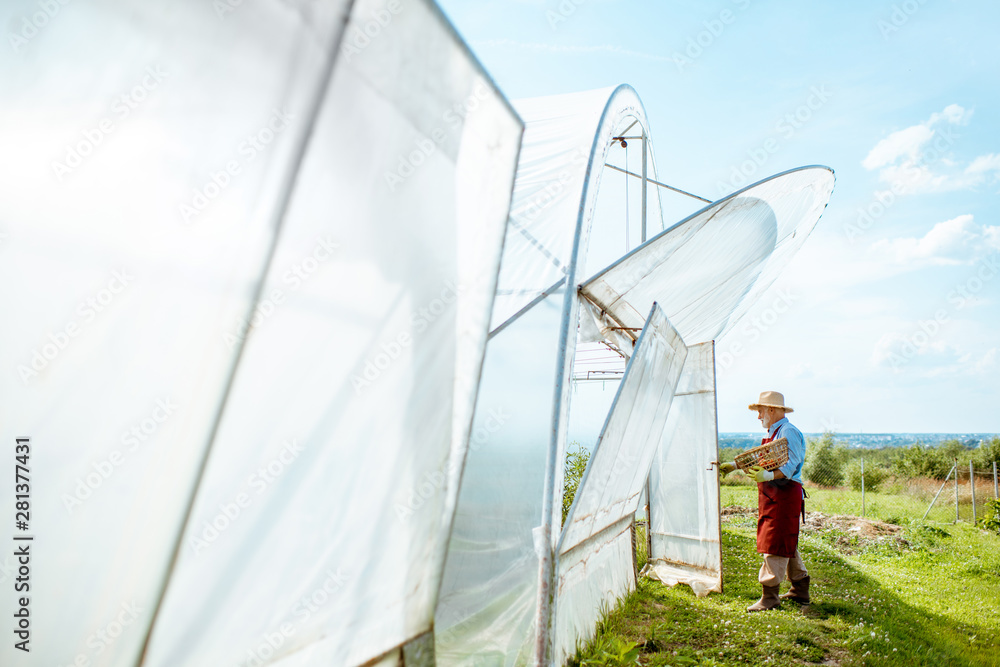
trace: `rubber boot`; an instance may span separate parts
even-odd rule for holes
[[[772,609],[780,606],[781,600],[779,596],[779,586],[762,586],[763,593],[761,599],[747,608],[747,612],[754,612]]]
[[[779,596],[783,600],[789,600],[804,605],[810,604],[809,590],[810,578],[808,575],[799,580],[791,582],[791,588],[785,593]]]

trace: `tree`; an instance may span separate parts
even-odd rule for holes
[[[843,467],[847,452],[842,445],[835,443],[834,434],[826,431],[819,440],[810,438],[807,442],[807,450],[804,471],[806,479],[821,486],[840,486],[843,482]]]
[[[985,440],[980,443],[978,448],[974,452],[973,457],[974,465],[978,468],[991,469],[995,461],[1000,467],[1000,437],[994,437],[988,441]]]
[[[862,479],[863,477],[865,490],[871,492],[875,492],[890,475],[890,471],[883,467],[873,464],[865,465],[863,475],[862,474],[862,460],[856,457],[847,464],[845,472],[848,484],[853,490],[860,491],[862,488]]]
[[[954,447],[930,447],[917,443],[905,448],[900,448],[892,465],[893,472],[899,477],[910,478],[924,478],[943,479],[947,476],[953,465],[953,459],[949,454],[954,451]]]
[[[567,448],[566,458],[564,464],[564,478],[562,508],[562,521],[565,521],[574,499],[578,488],[588,464],[591,453],[578,442],[574,441]]]

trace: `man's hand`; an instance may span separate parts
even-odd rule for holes
[[[748,475],[758,483],[761,483],[773,480],[775,476],[773,472],[769,472],[759,465],[755,465],[748,470]]]
[[[737,469],[735,462],[725,462],[720,464],[719,470],[723,477]]]

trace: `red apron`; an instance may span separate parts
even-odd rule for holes
[[[793,557],[797,547],[799,531],[799,519],[803,501],[803,490],[800,483],[790,480],[778,480],[758,484],[758,507],[757,552],[788,558]],[[763,445],[775,438],[769,436],[761,440]]]

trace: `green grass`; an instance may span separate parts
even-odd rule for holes
[[[603,621],[596,637],[570,664],[615,665],[760,665],[817,664],[899,666],[1000,665],[1000,537],[964,524],[939,526],[911,523],[900,534],[904,541],[873,541],[858,546],[850,557],[838,549],[837,530],[802,534],[800,548],[812,578],[812,605],[806,608],[785,602],[780,610],[749,614],[744,609],[760,596],[757,572],[761,560],[755,549],[753,516],[736,516],[723,527],[724,593],[697,599],[685,585],[671,588],[647,579]]]
[[[829,514],[843,514],[873,518],[892,523],[906,523],[913,519],[921,519],[929,507],[933,492],[926,498],[905,493],[893,493],[894,488],[889,485],[885,491],[866,492],[863,504],[861,492],[845,488],[831,489],[807,487],[809,498],[805,500],[807,512],[817,511]],[[728,485],[720,487],[722,506],[738,505],[749,507],[757,507],[757,486]],[[951,488],[946,488],[927,516],[928,521],[950,522],[955,519],[954,495],[949,495]],[[962,519],[971,519],[971,505],[965,503],[960,507]]]

